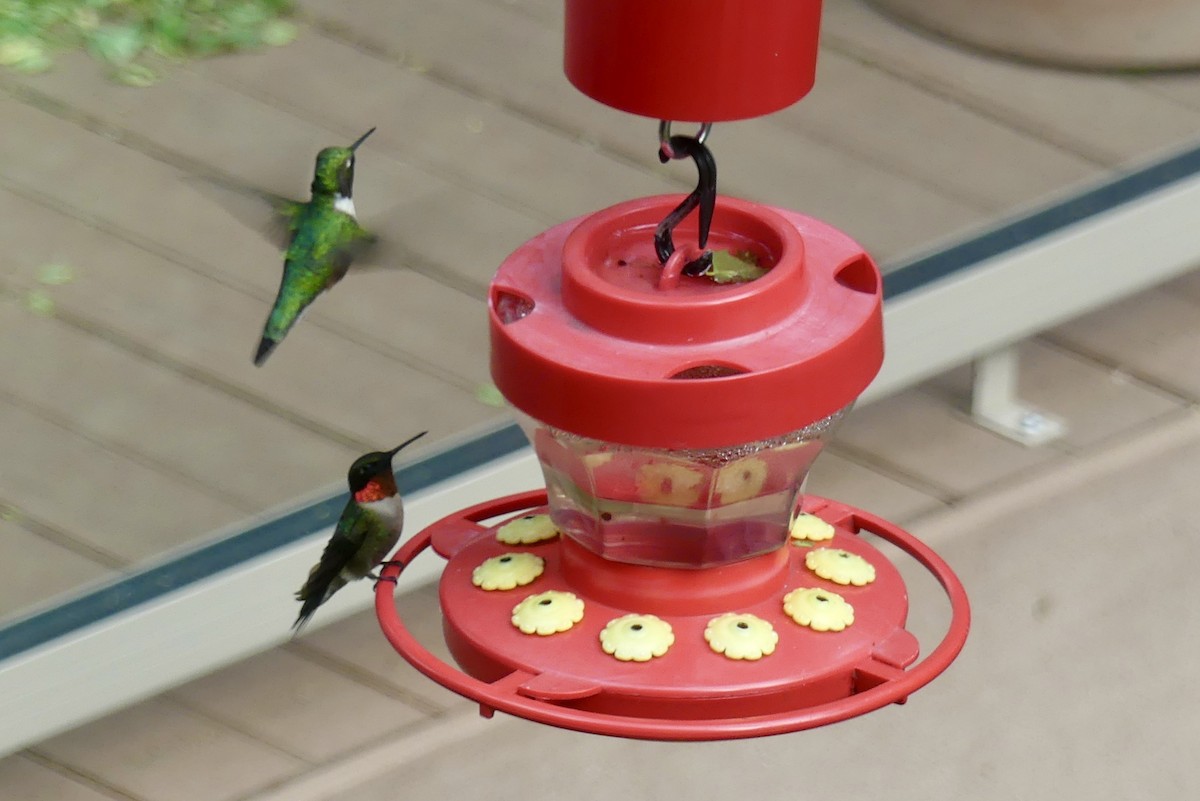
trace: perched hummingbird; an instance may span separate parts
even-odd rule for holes
[[[378,579],[372,572],[395,546],[401,534],[403,522],[403,508],[391,464],[392,458],[402,449],[428,432],[421,432],[390,451],[372,452],[359,457],[349,469],[348,480],[351,496],[318,563],[313,566],[307,579],[295,596],[304,603],[292,628],[298,632],[321,604],[349,582],[369,575]]]
[[[358,224],[352,197],[355,151],[375,131],[373,127],[348,147],[326,147],[317,154],[309,202],[283,201],[277,207],[287,231],[284,271],[280,287],[254,358],[255,365],[261,366],[308,306],[321,294],[343,278],[356,254],[375,242],[375,238]]]

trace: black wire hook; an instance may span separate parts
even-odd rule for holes
[[[665,264],[675,249],[671,233],[693,209],[699,208],[699,247],[704,250],[707,243],[716,201],[716,162],[711,152],[698,137],[680,136],[671,136],[659,146],[659,161],[665,163],[671,159],[691,158],[698,168],[698,186],[679,205],[657,225],[655,235],[655,248],[660,263]],[[697,276],[710,269],[712,262],[712,251],[705,250],[701,256],[685,265],[682,270],[683,274]]]

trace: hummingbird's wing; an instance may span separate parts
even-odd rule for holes
[[[350,500],[343,512],[333,534],[326,546],[319,561],[313,568],[304,584],[296,594],[297,600],[303,601],[301,609],[292,629],[298,631],[322,603],[347,582],[340,574],[353,559],[366,538],[370,522],[366,515],[361,514],[355,502]]]
[[[357,269],[385,266],[388,248],[382,247],[378,236],[367,231],[359,225],[356,219],[350,217],[351,236],[347,242],[338,248],[332,259],[338,271],[338,280],[343,276],[352,265]]]
[[[278,195],[214,174],[185,176],[184,181],[199,192],[213,200],[241,223],[261,232],[281,250],[287,250],[292,241],[296,222],[306,203]]]
[[[402,215],[407,202],[401,202],[393,205],[381,213],[370,213],[367,218],[370,230],[360,224],[358,218],[348,215],[353,224],[355,234],[344,251],[352,263],[351,268],[356,271],[380,269],[399,269],[425,260],[404,245],[401,237],[393,230],[389,230],[387,223]],[[373,232],[379,230],[386,232],[382,237]]]
[[[299,218],[307,204],[214,174],[185,176],[185,182],[214,201],[240,222],[260,232],[282,251],[288,251],[292,243]],[[351,217],[358,234],[335,255],[334,261],[342,275],[352,264],[355,269],[392,268],[404,266],[411,258],[410,254],[390,240],[384,240],[362,228],[355,219]]]

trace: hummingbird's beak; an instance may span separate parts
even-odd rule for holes
[[[351,151],[355,151],[377,128],[373,127],[357,139],[350,147]]]
[[[389,457],[390,458],[394,457],[397,453],[408,445],[425,435],[428,431],[423,431],[407,440],[400,445],[390,451],[386,452]]]

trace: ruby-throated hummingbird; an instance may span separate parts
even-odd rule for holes
[[[348,147],[328,147],[321,150],[316,159],[310,199],[307,203],[288,200],[278,211],[283,215],[288,234],[283,277],[254,358],[255,365],[261,365],[317,296],[342,279],[356,255],[375,241],[375,237],[367,232],[358,224],[352,197],[355,151],[374,131],[374,126]]]
[[[283,277],[254,358],[254,363],[261,366],[315,298],[342,279],[353,261],[360,259],[377,244],[377,238],[359,226],[352,196],[356,150],[375,130],[374,126],[348,147],[326,147],[317,154],[309,201],[298,201],[243,185],[231,180],[213,175],[194,176],[190,181],[197,189],[214,195],[219,203],[242,222],[264,231],[285,252]]]
[[[392,450],[365,454],[356,460],[349,469],[348,480],[351,495],[321,556],[295,597],[304,603],[292,628],[298,632],[320,605],[347,583],[372,574],[398,542],[403,526],[403,507],[391,465],[392,458],[402,449],[428,432],[421,432]]]

